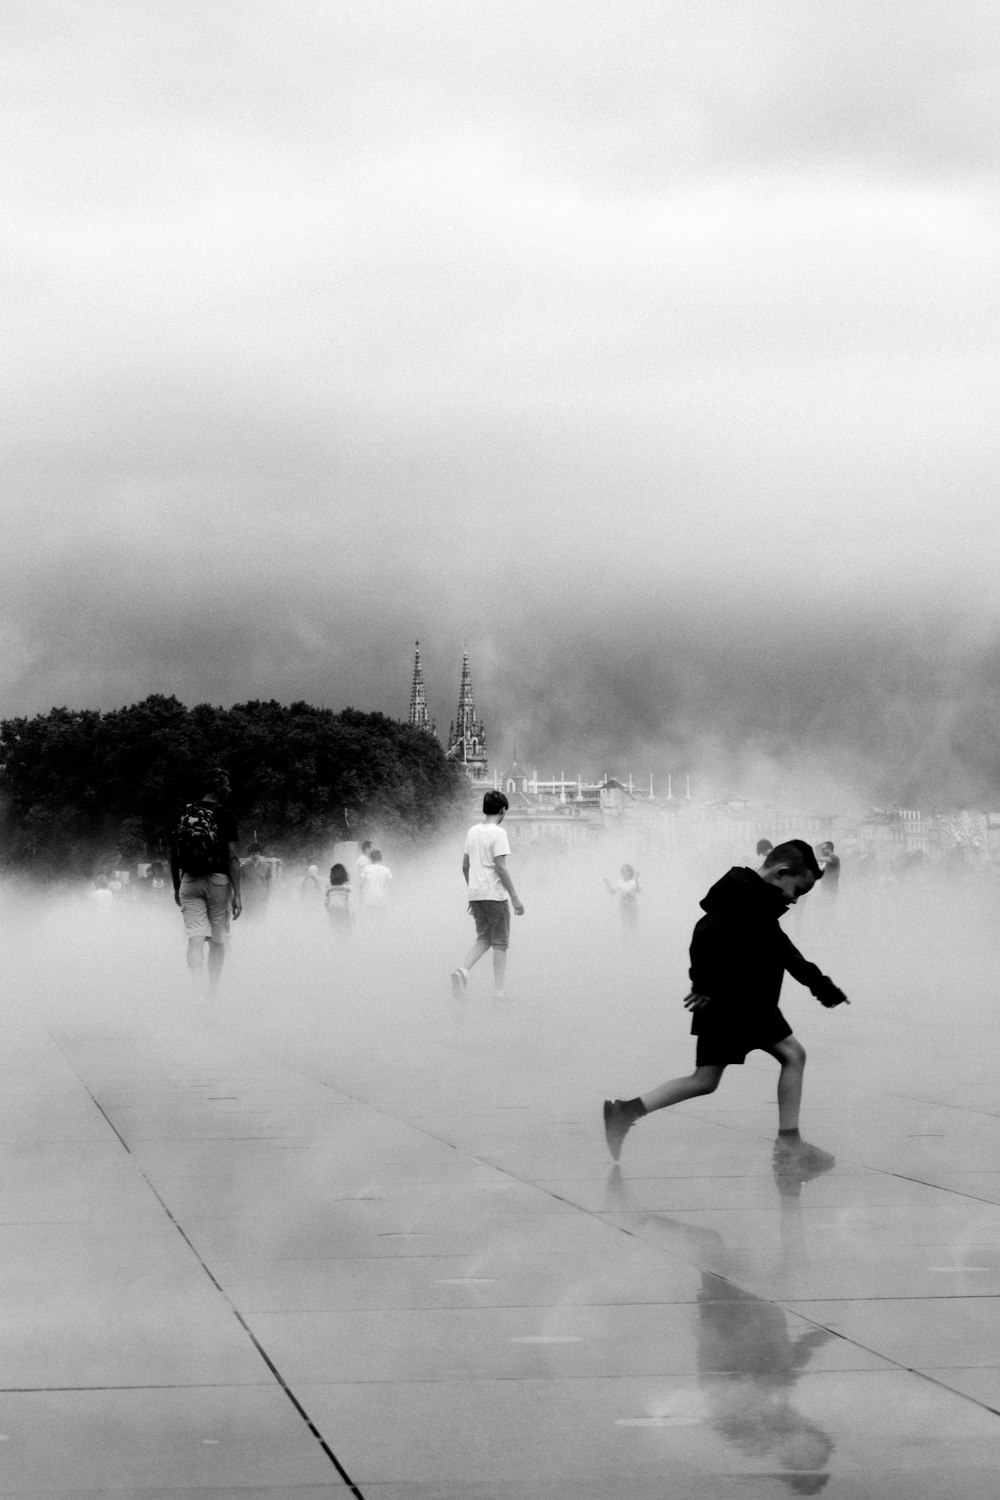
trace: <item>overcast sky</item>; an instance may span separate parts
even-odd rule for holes
[[[872,749],[872,704],[903,702],[906,734],[951,755],[955,707],[978,701],[974,673],[989,672],[997,612],[1000,293],[1000,12],[993,3],[856,0],[647,0],[271,0],[9,1],[0,9],[4,545],[0,554],[0,714],[36,713],[56,704],[110,708],[157,691],[221,703],[275,696],[405,715],[416,636],[439,728],[454,714],[464,646],[494,759],[580,759],[582,771],[677,766],[720,740],[790,757],[798,742],[864,758]]]

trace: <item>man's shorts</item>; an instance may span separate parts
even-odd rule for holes
[[[217,942],[229,936],[232,893],[228,874],[214,873],[209,875],[197,877],[182,875],[179,892],[185,935],[188,939],[209,938]]]
[[[724,1022],[713,1026],[709,1016],[696,1014],[696,1021],[700,1021],[696,1051],[696,1067],[741,1065],[750,1051],[760,1049],[768,1051],[775,1045],[792,1035],[792,1030],[778,1008],[754,1020],[751,1029],[744,1031],[737,1030]]]
[[[507,949],[509,945],[510,917],[510,908],[507,900],[470,900],[469,909],[475,921],[477,939],[486,941],[495,949]]]

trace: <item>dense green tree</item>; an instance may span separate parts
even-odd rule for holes
[[[227,710],[203,704],[189,710],[174,697],[154,695],[140,703],[106,713],[57,708],[44,715],[0,723],[0,776],[7,861],[45,872],[85,870],[98,850],[117,849],[127,859],[165,849],[181,805],[191,794],[191,780],[207,765],[223,765],[232,780],[232,804],[246,839],[254,834],[295,854],[338,837],[360,837],[375,826],[402,835],[428,833],[453,804],[459,785],[458,774],[435,739],[385,716],[347,709],[339,713],[304,703],[248,702]]]

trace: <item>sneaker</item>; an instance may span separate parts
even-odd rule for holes
[[[468,975],[464,968],[458,967],[451,973],[451,982],[453,995],[457,999],[464,999],[466,994]]]
[[[634,1123],[629,1117],[621,1100],[605,1100],[603,1107],[604,1127],[608,1148],[615,1163],[619,1160],[624,1139]]]
[[[774,1145],[773,1158],[773,1166],[776,1173],[799,1176],[804,1179],[815,1176],[832,1169],[835,1165],[835,1156],[805,1141],[786,1142],[780,1139]]]

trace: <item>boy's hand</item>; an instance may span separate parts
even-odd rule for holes
[[[524,914],[525,907],[520,903],[516,901],[512,902],[515,915],[520,916]]]
[[[844,992],[831,981],[827,979],[816,993],[816,997],[826,1008],[832,1008],[838,1005],[851,1003]]]
[[[683,1001],[684,1007],[692,1011],[699,1010],[709,1003],[711,997],[692,991]]]

